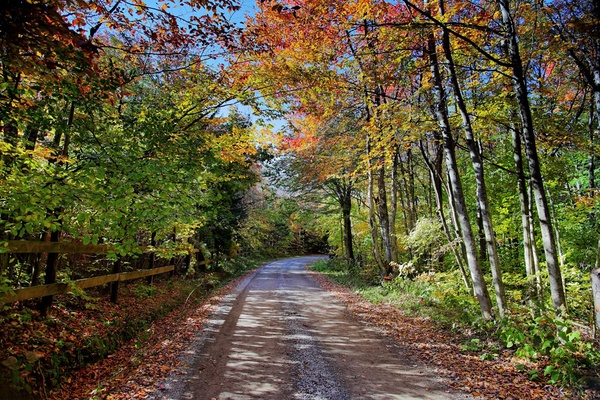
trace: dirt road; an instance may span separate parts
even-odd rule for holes
[[[331,294],[321,288],[304,267],[316,257],[304,257],[277,261],[263,267],[243,281],[233,293],[225,299],[194,345],[188,350],[184,374],[174,376],[166,384],[160,399],[312,399],[334,400],[349,399],[456,399],[464,397],[451,392],[438,378],[418,364],[417,358],[403,353],[403,349],[347,313]]]

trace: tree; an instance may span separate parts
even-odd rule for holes
[[[467,262],[471,275],[474,293],[479,302],[483,318],[492,319],[492,309],[488,291],[478,259],[476,247],[468,214],[464,195],[455,155],[455,140],[451,131],[448,116],[448,108],[446,102],[446,96],[442,81],[434,38],[430,33],[427,43],[426,53],[429,58],[431,71],[434,97],[434,103],[432,107],[435,118],[437,119],[443,142],[444,154],[452,194],[457,212],[463,240],[466,250]]]
[[[223,71],[205,64],[200,54],[216,41],[227,42],[231,26],[225,20],[221,7],[237,7],[226,1],[192,2],[191,7],[209,7],[212,15],[190,17],[189,26],[182,27],[180,18],[170,12],[170,1],[157,8],[140,3],[128,9],[122,1],[102,3],[28,2],[14,1],[0,14],[3,76],[0,116],[3,131],[0,197],[2,201],[2,240],[21,238],[57,241],[64,236],[90,243],[113,244],[117,251],[112,257],[136,254],[138,245],[151,236],[174,244],[173,231],[185,237],[204,224],[215,211],[226,209],[235,215],[236,199],[256,179],[251,169],[256,149],[251,141],[251,127],[237,124],[235,115],[225,118],[216,117],[221,107],[235,97]],[[56,281],[56,255],[50,254],[46,270],[46,284]],[[42,305],[42,312],[47,312],[52,301],[49,297]],[[230,229],[218,236],[226,242]],[[229,201],[212,201],[211,196]]]
[[[442,46],[447,62],[450,79],[456,101],[456,105],[460,113],[467,144],[471,158],[476,180],[478,209],[480,213],[485,236],[485,240],[496,296],[496,302],[501,319],[504,317],[505,299],[504,286],[502,281],[502,277],[491,213],[490,209],[485,181],[483,161],[479,147],[476,141],[470,115],[464,98],[454,62],[453,52],[451,46],[450,35],[447,29],[442,29]],[[439,7],[440,16],[444,17],[445,9],[445,5],[443,0],[439,0]]]
[[[322,193],[336,200],[342,218],[343,236],[342,246],[345,256],[349,260],[355,260],[351,217],[352,199],[355,194],[355,185],[356,181],[355,172],[357,167],[355,159],[356,154],[347,150],[355,147],[355,140],[353,136],[358,128],[356,118],[351,115],[340,115],[324,121],[315,116],[305,116],[297,120],[293,134],[285,137],[282,148],[283,154],[280,163],[285,162],[284,169],[284,176],[278,179],[278,183],[296,196],[305,197],[315,202],[319,202],[318,198]]]
[[[532,186],[537,210],[547,267],[549,275],[553,305],[556,310],[566,310],[567,307],[559,261],[556,251],[556,243],[547,199],[541,172],[541,168],[537,151],[536,142],[527,86],[527,81],[524,71],[519,49],[518,38],[509,2],[505,0],[498,0],[497,3],[501,12],[509,64],[511,70],[515,96],[518,106],[518,111],[521,122],[522,135],[529,169],[530,181]]]

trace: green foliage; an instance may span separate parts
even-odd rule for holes
[[[514,317],[501,322],[496,331],[499,338],[507,348],[514,349],[518,357],[535,361],[546,361],[547,365],[542,374],[548,377],[550,383],[569,385],[575,385],[580,383],[581,369],[588,366],[597,365],[600,360],[600,353],[591,342],[582,339],[581,332],[573,327],[572,321],[559,317],[551,317],[546,314],[533,319],[525,318],[518,319]],[[538,376],[539,372],[530,372],[530,376]]]
[[[479,321],[479,314],[477,302],[463,287],[457,272],[430,274],[421,274],[412,279],[408,279],[400,276],[390,281],[381,282],[377,269],[373,267],[360,267],[341,258],[335,257],[327,260],[321,260],[310,267],[329,276],[337,282],[353,288],[364,297],[373,302],[388,302],[396,305],[409,314],[415,314],[428,317],[444,326],[458,328]]]
[[[442,225],[438,218],[426,217],[420,217],[406,239],[406,243],[417,258],[423,258],[427,260],[429,265],[433,264],[442,255],[450,249],[447,244],[447,241],[444,235]]]
[[[133,291],[134,292],[136,297],[141,300],[149,298],[153,296],[157,293],[158,289],[154,286],[148,285],[138,284],[134,286]]]
[[[315,226],[312,214],[300,206],[295,198],[284,196],[279,196],[268,189],[264,188],[260,190],[254,190],[248,193],[247,198],[258,204],[249,210],[247,217],[243,222],[236,236],[241,244],[241,251],[244,255],[256,258],[270,258],[293,255],[322,253],[326,249],[325,240]]]
[[[591,270],[570,264],[566,264],[562,271],[565,284],[565,290],[567,297],[569,300],[569,313],[571,318],[583,321],[588,320],[590,313],[594,306],[593,306],[590,274]]]
[[[9,294],[13,293],[13,290],[11,285],[11,281],[8,277],[1,275],[0,276],[0,296],[4,295],[5,294]]]
[[[339,283],[352,287],[358,291],[369,290],[375,285],[380,284],[380,277],[376,266],[361,266],[356,263],[341,257],[332,257],[332,258],[320,260],[311,265],[311,268],[326,274]]]
[[[321,259],[311,264],[310,268],[318,272],[326,272],[330,270],[329,264],[327,260]]]
[[[467,342],[461,345],[461,350],[464,351],[470,351],[477,352],[483,349],[483,347],[480,343],[480,339],[478,338],[474,338]]]

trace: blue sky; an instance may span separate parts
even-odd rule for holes
[[[252,16],[257,10],[256,1],[252,0],[239,0],[238,3],[241,7],[240,9],[231,13],[224,12],[229,21],[239,26],[242,26],[246,15]],[[175,6],[172,2],[167,2],[169,12],[186,20],[193,13],[198,13],[202,11],[192,11],[188,6]],[[261,120],[261,116],[253,115],[250,107],[237,104],[235,105],[242,114],[249,116],[253,122],[257,122]],[[281,120],[269,120],[263,117],[265,124],[273,126],[273,130],[278,131],[285,125],[285,121]],[[161,8],[163,3],[158,0],[145,0],[146,4],[151,7]],[[227,115],[229,111],[229,106],[224,106],[222,113]],[[221,61],[217,59],[213,63],[218,63]]]

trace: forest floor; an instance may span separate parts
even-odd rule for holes
[[[103,322],[117,317],[127,319],[127,312],[137,313],[137,318],[148,309],[133,291],[123,291],[117,311],[109,306],[98,306],[93,320],[87,319],[85,311],[76,311],[63,306],[56,308],[51,324],[33,317],[5,319],[0,334],[0,363],[9,368],[17,359],[29,361],[30,369],[20,373],[35,387],[33,398],[57,399],[134,399],[160,395],[166,388],[164,383],[168,377],[180,369],[185,360],[180,356],[190,345],[210,315],[225,296],[233,291],[252,272],[248,272],[200,300],[193,302],[185,302],[148,326],[143,335],[134,338],[102,360],[61,376],[62,384],[60,389],[47,389],[52,378],[41,373],[39,360],[51,354],[55,356],[73,350],[77,338],[104,331]],[[483,360],[479,353],[467,351],[461,345],[471,339],[467,333],[457,333],[441,328],[431,321],[405,315],[391,305],[370,303],[346,287],[333,283],[317,272],[310,272],[323,288],[331,292],[355,317],[380,331],[441,376],[456,390],[474,397],[489,399],[558,399],[567,398],[600,399],[600,393],[592,389],[574,393],[549,384],[542,378],[531,381],[526,373],[517,369],[519,363],[510,351],[500,350],[498,356],[491,360]],[[159,288],[160,295],[152,298],[152,302],[169,301],[170,292]],[[128,309],[128,303],[136,305]]]

